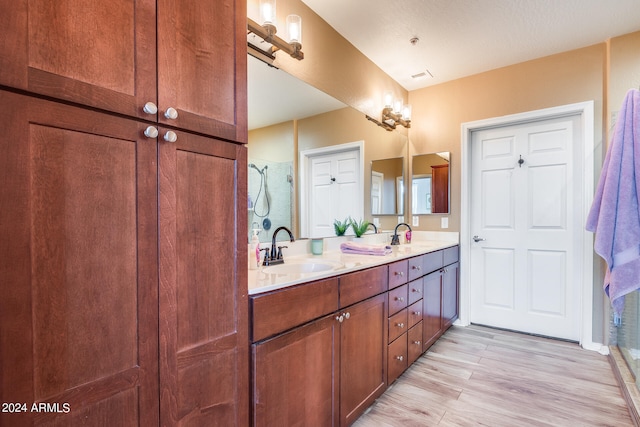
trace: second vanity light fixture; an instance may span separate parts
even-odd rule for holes
[[[404,105],[401,99],[394,100],[392,92],[387,92],[384,96],[384,107],[382,113],[382,123],[392,129],[395,129],[398,123],[406,128],[410,128],[411,124],[411,105]]]
[[[287,41],[276,35],[277,31],[276,22],[276,0],[260,0],[260,25],[248,17],[248,32],[256,35],[272,45],[267,53],[272,59],[277,50],[281,50],[287,53],[295,59],[302,60],[304,57],[302,50],[302,22],[300,17],[296,15],[290,15],[286,17]]]

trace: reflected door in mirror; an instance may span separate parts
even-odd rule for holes
[[[448,213],[449,200],[448,199],[448,187],[449,165],[445,164],[446,165],[438,165],[432,166],[431,193],[431,199],[432,203],[431,210],[432,213]]]

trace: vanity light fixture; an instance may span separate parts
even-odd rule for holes
[[[261,51],[267,55],[272,59],[275,59],[275,52],[281,50],[287,53],[295,59],[302,60],[304,57],[302,50],[302,21],[300,17],[296,15],[290,15],[286,17],[287,33],[287,39],[286,41],[277,35],[276,16],[276,0],[260,0],[260,19],[262,23],[260,24],[247,17],[248,25],[248,34],[254,34],[262,39],[271,45],[266,51],[256,47],[250,43],[250,47]]]
[[[398,123],[406,128],[410,128],[411,124],[411,117],[412,109],[410,105],[403,105],[403,101],[399,99],[394,100],[392,92],[387,92],[384,96],[384,107],[382,113],[382,123],[388,126],[392,129],[395,129]]]

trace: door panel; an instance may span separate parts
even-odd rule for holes
[[[472,322],[569,339],[577,339],[579,335],[578,286],[572,279],[578,254],[576,250],[573,236],[577,233],[574,218],[573,199],[577,184],[574,180],[573,145],[579,143],[578,127],[579,116],[559,118],[474,132],[472,151],[472,204],[471,233],[486,240],[472,243],[471,254],[472,297],[471,318]]]
[[[54,424],[100,426],[108,419],[112,425],[154,425],[158,423],[157,250],[157,207],[155,175],[156,142],[142,138],[143,126],[137,122],[0,91],[0,112],[7,137],[0,141],[2,181],[12,184],[0,188],[0,242],[0,277],[9,279],[1,283],[0,317],[3,401],[69,403],[70,413],[1,414],[3,425]]]
[[[179,132],[177,143],[160,143],[160,343],[161,422],[171,425],[247,425],[246,413],[248,382],[248,353],[246,285],[246,266],[237,262],[247,258],[238,254],[246,248],[244,233],[235,224],[246,222],[246,209],[240,209],[239,188],[246,188],[246,147]]]
[[[18,0],[0,2],[0,23],[10,36],[0,39],[0,84],[131,116],[148,118],[141,108],[148,101],[156,102],[156,0],[115,0],[111,2],[89,2],[82,0],[39,1]]]

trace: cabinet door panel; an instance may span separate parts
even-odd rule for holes
[[[0,141],[0,176],[3,184],[0,189],[0,270],[1,283],[0,325],[3,342],[0,351],[3,402],[65,402],[70,405],[71,413],[1,414],[0,424],[7,425],[58,423],[63,424],[104,425],[106,419],[110,425],[153,425],[158,423],[157,252],[157,207],[155,175],[156,143],[142,138],[142,125],[133,121],[0,91],[0,115],[5,136]]]
[[[349,425],[354,422],[375,399],[383,393],[386,386],[386,335],[387,311],[385,295],[380,295],[344,309],[350,315],[341,323],[340,396],[340,425]]]
[[[441,310],[441,272],[435,272],[424,277],[423,319],[423,343],[425,351],[440,335],[442,331]]]
[[[0,2],[0,25],[12,37],[3,37],[0,41],[0,84],[131,116],[148,117],[141,109],[146,101],[156,101],[156,0],[116,0],[108,2],[89,2],[82,0],[33,1],[17,0]]]
[[[246,36],[246,2],[237,0],[214,1],[158,0],[158,105],[161,111],[157,117],[161,123],[234,141],[247,142],[246,119],[246,63],[247,59]],[[170,106],[178,111],[177,119],[166,119],[162,113]]]
[[[240,209],[243,190],[246,186],[246,147],[179,132],[177,143],[160,143],[159,175],[160,179],[160,356],[161,422],[170,425],[187,425],[193,423],[208,425],[247,425],[246,413],[248,382],[248,334],[247,330],[246,257],[239,252],[246,251],[246,238],[237,224],[246,222],[246,209]]]
[[[459,264],[455,263],[446,267],[442,280],[442,312],[443,322],[444,328],[448,328],[458,317],[458,276]]]
[[[332,315],[316,321],[274,338],[252,346],[253,396],[252,402],[254,419],[252,425],[269,427],[274,426],[338,426],[337,398],[339,351],[340,343],[338,337],[340,324]]]

